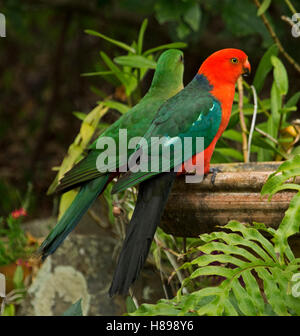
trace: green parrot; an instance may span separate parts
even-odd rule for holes
[[[183,74],[184,68],[182,51],[174,49],[170,49],[162,53],[158,60],[157,65],[151,85],[146,95],[142,98],[140,102],[131,109],[112,125],[90,146],[88,155],[63,176],[58,185],[56,192],[62,193],[80,186],[80,190],[74,200],[59,221],[46,238],[38,249],[37,253],[43,260],[56,251],[70,232],[74,229],[82,217],[97,198],[105,189],[107,185],[119,172],[108,172],[104,173],[98,170],[96,164],[97,158],[104,151],[97,148],[97,144],[100,138],[109,137],[115,141],[116,146],[119,146],[119,129],[126,129],[128,140],[143,135],[149,127],[159,107],[183,88]],[[134,151],[134,149],[128,151],[128,158]],[[116,170],[120,167],[121,162],[117,161]]]

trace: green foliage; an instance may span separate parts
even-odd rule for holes
[[[279,256],[276,252],[276,243],[272,244],[255,228],[247,227],[237,221],[231,221],[223,228],[231,231],[230,233],[218,232],[200,235],[200,239],[206,243],[193,251],[204,253],[190,262],[185,263],[181,268],[197,267],[191,275],[185,279],[176,297],[171,300],[161,300],[155,305],[143,305],[131,315],[241,315],[270,315],[270,310],[277,315],[300,315],[300,304],[299,299],[292,296],[290,292],[290,282],[293,275],[300,269],[300,260],[295,258],[290,252]],[[225,278],[218,287],[212,286],[200,289],[189,294],[182,294],[182,290],[192,281],[196,284],[198,278],[204,276],[215,276]],[[282,261],[289,257],[289,262]],[[269,234],[273,232],[265,228]]]
[[[4,311],[2,315],[3,316],[15,316],[15,305],[13,304],[9,304],[5,306]]]
[[[294,183],[283,183],[289,179],[300,175],[300,155],[296,155],[293,159],[284,162],[268,179],[262,190],[262,194],[271,197],[280,190],[291,189],[299,191],[293,198],[278,229],[268,228],[263,224],[255,223],[252,227],[232,220],[218,232],[200,235],[200,246],[192,246],[186,253],[192,260],[184,263],[178,270],[189,270],[189,274],[184,280],[176,296],[170,300],[159,300],[156,305],[143,304],[134,312],[130,314],[135,316],[144,315],[228,315],[232,316],[239,315],[253,316],[264,315],[300,315],[300,300],[293,292],[293,280],[298,278],[300,267],[300,259],[295,257],[288,243],[288,238],[299,232],[300,218],[300,186]],[[209,278],[217,281],[218,285],[203,286],[203,278]]]
[[[257,15],[260,16],[266,12],[269,7],[271,3],[271,0],[264,0],[259,8],[257,12]]]
[[[167,1],[163,0],[156,1],[155,7],[156,17],[159,23],[163,24],[167,22],[176,23],[176,31],[177,35],[181,40],[187,36],[192,32],[198,30],[201,20],[202,12],[198,1],[196,0],[184,1],[186,0],[171,0]]]
[[[286,181],[292,178],[294,179],[298,176],[300,176],[300,154],[294,156],[294,158],[283,163],[274,173],[269,176],[267,181],[263,187],[261,194],[264,195],[269,195],[269,201],[274,194],[282,190],[288,190],[286,189],[296,190],[297,192],[290,202],[290,205],[280,226],[278,230],[274,233],[274,238],[277,243],[276,248],[276,252],[283,256],[283,252],[287,253],[292,259],[292,252],[288,249],[288,245],[287,241],[290,236],[298,232],[299,232],[300,220],[300,186],[295,183],[286,183]]]
[[[8,217],[5,222],[4,218],[0,218],[0,265],[6,265],[11,263],[15,261],[20,258],[26,258],[33,252],[33,248],[28,247],[27,244],[28,240],[21,226],[21,218],[15,218],[11,215]]]
[[[165,49],[176,48],[185,48],[187,43],[177,42],[159,46],[143,51],[143,45],[145,32],[149,21],[145,19],[141,26],[137,36],[137,40],[132,42],[130,46],[122,42],[110,38],[103,34],[90,30],[84,31],[88,34],[99,37],[107,41],[128,52],[128,54],[116,57],[112,60],[108,55],[103,52],[99,52],[101,57],[106,66],[109,70],[95,72],[83,74],[85,76],[92,76],[99,75],[107,80],[107,76],[113,75],[118,81],[118,82],[124,86],[129,106],[133,105],[141,99],[140,92],[139,92],[135,102],[132,102],[132,96],[135,90],[138,90],[142,80],[146,73],[150,69],[155,69],[156,65],[155,58],[157,52]],[[122,113],[117,106],[113,107]]]

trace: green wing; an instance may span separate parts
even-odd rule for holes
[[[114,187],[112,192],[115,193],[137,184],[152,176],[165,171],[161,161],[156,172],[150,171],[150,163],[153,155],[149,147],[151,137],[164,137],[160,145],[158,154],[160,158],[165,148],[170,147],[164,153],[170,153],[170,164],[168,168],[172,169],[178,165],[186,161],[197,153],[196,142],[197,137],[204,137],[204,149],[207,148],[214,138],[220,126],[222,114],[220,102],[212,96],[208,87],[201,86],[196,77],[186,88],[170,99],[161,107],[157,116],[153,122],[145,136],[148,141],[148,145],[140,147],[139,151],[147,154],[148,161],[147,172],[141,172],[139,171],[134,173],[130,171],[121,178]],[[192,149],[187,153],[179,154],[170,149],[171,146],[175,147],[177,142],[181,142],[188,137],[192,138]],[[152,141],[152,148],[155,141]]]
[[[58,186],[55,192],[67,191],[88,181],[103,175],[103,173],[97,169],[96,163],[98,157],[103,151],[97,149],[97,141],[104,136],[113,138],[115,140],[116,148],[118,150],[119,142],[119,129],[127,129],[127,134],[128,140],[134,137],[143,135],[149,127],[159,107],[166,101],[166,97],[162,97],[149,95],[143,98],[139,104],[134,107],[107,129],[89,148],[87,156],[74,166],[71,170],[66,173],[60,181]],[[115,165],[109,167],[111,172],[119,167],[118,156],[116,156]],[[129,155],[135,150],[128,150],[128,157]]]

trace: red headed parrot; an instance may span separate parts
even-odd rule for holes
[[[224,49],[214,53],[205,60],[193,80],[182,90],[162,105],[144,137],[147,141],[146,145],[142,144],[136,153],[146,152],[151,159],[149,144],[151,139],[164,139],[160,148],[170,146],[188,137],[194,140],[198,137],[204,138],[204,146],[202,152],[204,151],[204,175],[210,171],[210,162],[216,143],[226,128],[229,122],[235,90],[235,85],[239,76],[250,72],[250,66],[247,55],[239,49]],[[161,164],[158,171],[128,171],[115,185],[112,192],[119,192],[139,183],[139,191],[137,201],[133,215],[129,224],[112,283],[109,292],[111,296],[115,294],[126,294],[130,286],[137,278],[148,254],[153,237],[162,215],[170,190],[178,172],[175,168],[181,166],[183,171],[189,170],[190,166],[196,162],[197,155],[203,154],[199,152],[193,142],[189,157],[183,153],[176,155],[170,151],[169,167],[174,171],[164,171]]]

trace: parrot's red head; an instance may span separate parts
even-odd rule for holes
[[[235,84],[239,76],[250,73],[251,67],[249,62],[248,57],[243,51],[238,49],[229,48],[227,49],[223,49],[216,52],[211,55],[204,61],[197,73],[205,75],[209,81],[212,85],[217,82],[224,84]]]

